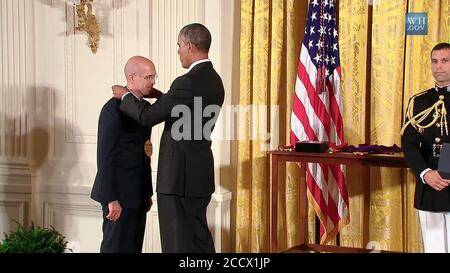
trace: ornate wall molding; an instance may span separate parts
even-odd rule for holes
[[[44,201],[43,206],[44,215],[43,216],[43,226],[48,228],[52,226],[63,234],[71,247],[74,248],[74,252],[98,252],[102,238],[101,234],[102,214],[100,206],[96,204],[92,205],[77,201],[76,202],[64,200],[47,196],[48,199]],[[70,194],[66,198],[70,199]]]
[[[87,53],[82,50],[85,49],[79,45],[84,41],[83,35],[75,31],[76,25],[74,6],[69,3],[65,3],[66,17],[66,33],[64,41],[65,49],[64,59],[65,71],[65,93],[67,97],[65,107],[65,141],[68,143],[78,143],[95,144],[97,134],[96,127],[91,129],[95,130],[87,132],[84,128],[79,128],[76,124],[83,124],[84,120],[80,120],[79,112],[84,111],[83,102],[90,97],[89,92],[106,92],[107,90],[99,90],[93,86],[91,90],[80,90],[80,83],[86,80],[86,75],[77,73],[81,67],[88,65],[95,65],[97,56],[90,56],[90,58],[86,58]],[[124,47],[124,15],[123,0],[102,1],[95,1],[95,8],[99,11],[97,16],[103,30],[101,35],[105,36],[99,49],[98,55],[107,54],[112,61],[111,72],[111,78],[112,82],[120,83],[120,77],[117,72],[122,71],[123,61],[122,59]],[[112,9],[107,10],[112,13],[111,19],[104,9],[112,5]],[[107,49],[110,42],[112,46],[112,50]],[[95,80],[95,74],[89,80]],[[108,23],[107,18],[112,21]],[[109,27],[112,26],[112,33]]]
[[[224,18],[217,18],[217,14],[228,14],[220,9],[225,5],[223,0],[95,0],[95,13],[102,29],[102,40],[97,54],[93,55],[86,47],[86,35],[74,32],[74,11],[70,1],[57,0],[30,1],[26,0],[1,0],[0,5],[0,90],[1,94],[0,109],[0,198],[3,193],[11,197],[20,195],[22,199],[28,200],[32,207],[33,219],[37,224],[56,224],[63,234],[80,241],[82,245],[81,251],[98,251],[98,243],[101,238],[101,217],[100,206],[89,198],[95,172],[96,134],[96,122],[101,105],[110,97],[109,83],[124,83],[123,66],[128,58],[137,54],[150,57],[155,63],[160,75],[156,87],[167,92],[172,81],[187,71],[181,68],[177,51],[177,34],[183,25],[193,22],[204,23],[214,33],[212,61],[219,72],[229,62],[223,61],[230,56],[223,46],[214,43],[228,43],[222,32]],[[225,169],[229,166],[228,157],[215,154],[217,190],[208,209],[208,219],[219,251],[226,251],[229,240],[231,193],[220,186],[222,177],[221,168]],[[147,233],[151,236],[145,239],[145,252],[159,252],[159,231],[156,204],[148,215]],[[31,129],[38,138],[32,140],[37,149],[32,176],[27,158],[29,146],[21,137],[26,135]],[[155,146],[155,155],[158,154],[160,134],[163,124],[153,128],[152,136]],[[32,89],[33,104],[26,108],[24,102],[28,94],[28,88]],[[153,156],[153,178],[156,183],[157,156]],[[15,119],[15,126],[5,127],[6,117]],[[226,146],[220,143],[220,154],[228,152]],[[20,96],[9,96],[19,90]],[[17,31],[8,30],[13,25]],[[46,14],[34,18],[34,14]],[[31,115],[25,115],[28,108]]]
[[[26,163],[20,163],[0,162],[0,192],[9,193],[31,194],[32,190],[31,179],[32,178],[31,173],[30,166]]]
[[[204,4],[206,0],[186,0],[182,1],[174,0],[153,0],[151,6],[151,41],[152,45],[150,55],[151,58],[155,63],[159,75],[157,84],[160,89],[166,91],[168,90],[172,81],[178,76],[186,73],[186,70],[182,69],[180,64],[179,57],[177,53],[177,36],[181,28],[188,23],[197,22],[204,23],[205,17]]]
[[[32,70],[33,68],[29,67],[30,57],[27,51],[27,43],[29,39],[27,36],[30,32],[27,15],[32,10],[27,0],[2,0],[0,4],[0,90],[1,97],[0,104],[0,157],[9,158],[26,158],[27,154],[27,124],[28,120],[27,115],[26,100],[29,84],[28,73],[28,69]]]
[[[79,235],[72,236],[70,230],[65,235],[64,230],[71,229],[67,226],[56,226],[60,223],[63,223],[65,218],[69,217],[73,223],[84,223],[80,228],[85,229],[87,224],[85,218],[89,218],[96,222],[97,234],[101,239],[101,212],[100,205],[89,198],[91,187],[54,184],[44,184],[36,187],[34,191],[38,196],[40,206],[43,212],[42,219],[42,225],[47,227],[52,225],[61,229],[64,235],[68,236],[68,240],[76,241],[77,242],[81,240],[81,250],[98,251],[87,245],[86,238],[92,235]],[[230,210],[231,192],[219,194],[213,194],[208,210],[208,220],[215,244],[217,252],[230,251]],[[160,246],[159,229],[156,193],[153,198],[153,205],[151,210],[147,215],[147,222],[143,250],[145,252],[161,252]]]
[[[28,99],[34,96],[34,38],[29,34],[34,32],[33,18],[34,6],[33,1],[19,0],[1,0],[0,5],[0,237],[3,238],[3,234],[15,229],[16,225],[13,220],[17,221],[24,225],[28,225],[30,217],[30,208],[32,187],[31,182],[31,173],[29,160],[30,148],[28,105]]]
[[[214,193],[212,196],[212,200],[208,208],[208,221],[211,232],[212,233],[215,246],[217,252],[231,252],[231,228],[230,224],[231,212],[231,206],[232,192],[224,192],[222,193]]]
[[[28,212],[28,208],[29,202],[28,202],[24,200],[0,200],[0,209],[3,210],[8,209],[6,208],[11,208],[16,211],[15,217],[13,215],[13,219],[10,220],[15,220],[20,223],[25,225],[28,221],[28,216],[29,218]]]
[[[1,189],[0,191],[0,238],[4,238],[4,233],[8,233],[16,228],[17,224],[16,225],[15,221],[25,226],[28,226],[30,217],[29,210],[29,204],[30,204],[28,195],[12,194],[7,194],[1,193]]]

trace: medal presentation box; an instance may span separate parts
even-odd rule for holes
[[[295,143],[295,151],[297,152],[301,152],[320,153],[324,152],[329,148],[329,144],[328,142],[316,141],[303,141]]]

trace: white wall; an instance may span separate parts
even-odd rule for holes
[[[25,225],[29,223],[31,196],[32,191],[31,184],[31,172],[29,156],[30,152],[31,129],[30,124],[31,119],[28,111],[34,92],[34,50],[33,17],[23,16],[27,14],[33,14],[33,4],[26,0],[0,0],[0,7],[0,137],[0,238],[4,238],[4,233],[16,227],[15,221]]]
[[[222,76],[226,91],[225,105],[230,102],[232,81],[239,71],[233,70],[237,62],[230,57],[234,53],[233,40],[237,36],[228,30],[235,22],[235,1],[223,0],[94,0],[94,12],[101,27],[100,45],[95,55],[89,50],[86,34],[74,30],[76,14],[70,0],[0,0],[1,30],[1,48],[0,87],[1,93],[0,116],[0,234],[14,228],[11,219],[27,224],[30,219],[43,226],[53,226],[67,237],[76,251],[97,252],[101,241],[101,214],[100,205],[88,198],[96,172],[96,145],[98,116],[102,106],[111,96],[110,86],[115,83],[124,84],[123,66],[128,58],[134,55],[147,56],[154,61],[159,75],[156,87],[167,91],[172,80],[184,72],[179,63],[176,44],[178,32],[183,25],[193,22],[203,23],[211,30],[213,41],[210,56],[216,69]],[[215,157],[217,189],[208,211],[209,222],[218,251],[230,251],[230,190],[220,185],[231,183],[223,180],[225,167],[230,164],[230,141],[216,141],[212,147]],[[156,203],[149,214],[144,252],[160,252]],[[157,155],[162,125],[152,130],[152,141]],[[152,161],[153,177],[156,183],[157,156]]]

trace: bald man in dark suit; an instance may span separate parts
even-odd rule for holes
[[[100,114],[98,128],[97,159],[97,173],[91,194],[91,198],[101,203],[103,212],[103,238],[100,249],[101,253],[110,252],[108,253],[127,252],[138,253],[142,251],[143,240],[145,231],[146,215],[152,204],[151,198],[153,193],[152,187],[150,163],[150,153],[144,151],[144,145],[152,145],[149,141],[151,132],[151,126],[143,126],[131,118],[119,111],[120,101],[111,98],[103,107]],[[156,76],[155,66],[150,60],[141,56],[135,56],[129,59],[125,67],[125,74],[127,81],[127,88],[136,100],[138,105],[145,106],[150,104],[141,98],[151,96],[158,96],[158,91],[153,90]]]

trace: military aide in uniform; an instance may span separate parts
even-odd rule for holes
[[[431,67],[433,76],[435,80],[435,87],[415,95],[410,99],[402,132],[402,145],[406,162],[417,177],[415,190],[414,207],[419,210],[419,215],[425,252],[450,252],[450,180],[443,179],[437,170],[442,143],[450,141],[449,130],[450,112],[450,43],[439,43],[431,50]]]

